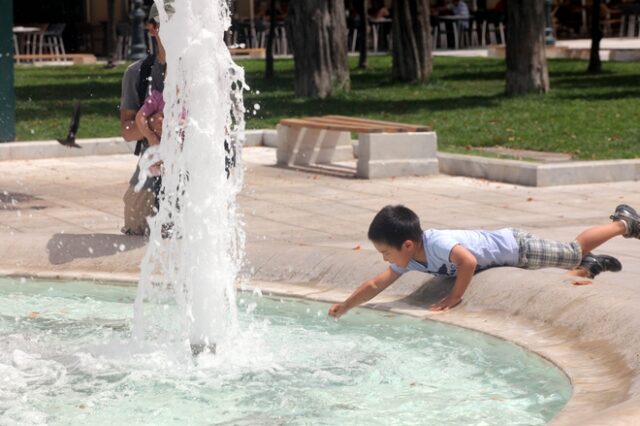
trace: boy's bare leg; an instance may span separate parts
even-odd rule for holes
[[[585,255],[609,240],[617,236],[623,236],[626,232],[626,227],[624,222],[620,221],[616,221],[608,224],[595,226],[587,229],[577,236],[576,240],[581,246],[583,255]]]
[[[576,237],[576,241],[580,244],[582,251],[584,257],[593,250],[607,241],[612,238],[626,234],[626,225],[621,221],[616,221],[608,224],[591,227],[584,231]],[[568,275],[586,278],[593,278],[589,270],[580,266],[568,271]]]

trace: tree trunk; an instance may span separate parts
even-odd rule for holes
[[[275,35],[276,15],[276,0],[271,0],[270,5],[269,13],[270,19],[270,24],[269,31],[267,39],[266,54],[265,69],[265,79],[269,80],[273,78],[274,72],[274,68],[273,47]]]
[[[506,94],[511,95],[518,95],[530,93],[546,93],[549,89],[549,79],[545,53],[544,27],[545,23],[544,16],[544,1],[518,0],[508,0],[506,10],[507,21],[506,26],[506,63],[507,67],[506,78]]]
[[[358,5],[358,13],[360,17],[360,25],[358,31],[360,35],[359,52],[359,61],[358,68],[365,69],[368,67],[368,25],[367,0],[359,0]]]
[[[600,42],[602,38],[600,10],[601,0],[593,0],[592,8],[591,37],[592,45],[591,43],[590,59],[588,69],[589,72],[598,73],[602,69],[600,57]]]
[[[290,2],[287,20],[289,34],[295,34],[292,40],[295,69],[295,95],[324,98],[338,91],[348,91],[350,87],[349,72],[347,58],[347,30],[344,4],[344,0],[307,0]]]
[[[392,75],[394,80],[407,81],[417,81],[424,82],[430,77],[432,70],[432,42],[429,9],[429,0],[395,0],[393,4],[392,43],[393,66]]]

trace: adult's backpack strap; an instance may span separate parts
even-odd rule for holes
[[[137,85],[137,92],[139,100],[140,105],[142,105],[149,92],[148,88],[150,83],[149,79],[152,71],[152,67],[155,62],[155,55],[149,54],[143,61],[141,65],[139,77]]]
[[[139,103],[141,106],[149,93],[149,86],[150,82],[149,80],[152,71],[152,67],[155,62],[155,55],[149,54],[143,61],[141,65],[139,77],[136,88],[139,101]],[[145,141],[144,139],[137,141],[134,153],[137,156],[141,154]]]

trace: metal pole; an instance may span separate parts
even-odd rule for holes
[[[144,39],[145,35],[144,28],[145,13],[142,8],[142,0],[133,0],[132,10],[130,16],[132,27],[132,44],[129,59],[134,60],[143,59],[146,55],[146,45]]]
[[[115,0],[107,0],[107,6],[108,16],[106,29],[107,35],[106,39],[107,61],[107,67],[110,68],[115,66],[115,58],[116,54],[115,51],[114,32],[115,10]]]
[[[257,47],[259,47],[253,44],[257,42],[254,39],[256,35],[255,29],[255,25],[254,18],[255,20],[254,4],[254,0],[250,0],[250,4],[249,2],[250,8],[250,32],[249,39],[250,41],[246,47],[250,48]]]
[[[13,0],[0,0],[0,142],[15,141],[16,133],[16,117],[15,112],[16,104],[14,84],[13,31]]]
[[[545,43],[548,45],[555,45],[556,41],[553,34],[552,21],[551,12],[552,4],[552,0],[545,0],[545,27],[544,31],[545,35]]]

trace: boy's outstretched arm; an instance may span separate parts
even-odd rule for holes
[[[462,301],[462,297],[470,283],[475,271],[477,264],[477,260],[472,253],[461,245],[457,245],[450,251],[450,261],[456,265],[457,269],[457,274],[453,289],[450,294],[435,305],[431,309],[435,311],[440,311],[447,310],[454,307]]]
[[[397,280],[401,276],[389,267],[387,269],[375,277],[362,283],[343,303],[334,304],[329,310],[328,315],[338,318],[354,307],[369,301]]]

